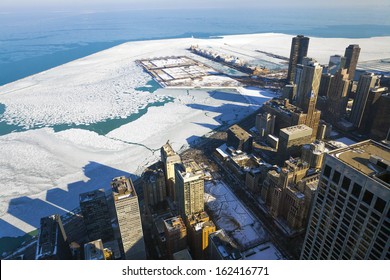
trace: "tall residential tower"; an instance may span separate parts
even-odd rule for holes
[[[309,38],[302,35],[298,35],[292,39],[291,49],[290,54],[290,58],[288,71],[287,80],[289,82],[293,82],[295,81],[295,77],[296,67],[297,65],[302,63],[302,59],[307,56],[308,49],[309,43]]]

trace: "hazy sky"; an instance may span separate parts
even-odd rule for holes
[[[235,8],[246,7],[257,7],[272,6],[272,7],[297,5],[302,6],[334,8],[351,5],[368,6],[377,8],[381,7],[386,9],[390,8],[390,0],[325,0],[321,1],[311,0],[278,0],[274,1],[266,0],[0,0],[0,11],[13,10],[39,9],[60,10],[68,10],[73,8],[82,9],[98,10],[105,9],[113,10],[127,8],[125,9],[172,8],[192,8],[215,7],[231,7]]]

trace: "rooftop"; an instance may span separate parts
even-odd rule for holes
[[[289,127],[284,128],[279,131],[283,132],[288,135],[291,135],[298,132],[302,132],[306,131],[311,134],[313,129],[303,124],[300,125],[297,125]]]
[[[183,228],[185,228],[185,225],[181,217],[179,216],[175,216],[177,217],[174,217],[164,220],[164,224],[166,229],[170,232],[171,231],[175,231],[180,230]]]
[[[105,194],[104,189],[100,189],[96,190],[80,194],[79,199],[80,199],[80,203],[85,202],[86,202],[102,198],[105,198]]]
[[[234,125],[230,127],[229,130],[234,133],[235,136],[240,139],[244,139],[244,140],[248,139],[252,137],[249,133],[239,126],[238,125]]]
[[[358,143],[345,148],[338,149],[330,152],[329,155],[337,158],[351,167],[355,169],[369,177],[373,178],[380,181],[383,184],[390,186],[390,148],[372,140],[368,140],[363,142]]]
[[[134,186],[130,178],[127,178],[123,176],[121,176],[113,179],[111,183],[112,190],[116,199],[121,199],[123,198],[137,196]]]
[[[166,156],[171,156],[176,155],[176,153],[173,149],[169,142],[168,142],[162,146],[162,150],[165,152]]]
[[[101,239],[97,239],[99,240],[92,241],[84,245],[84,251],[85,259],[88,260],[103,260],[105,259],[103,250],[104,250],[103,244]]]
[[[204,172],[202,168],[193,160],[187,160],[189,161],[184,161],[182,164],[181,169],[178,169],[179,172],[181,177],[182,177],[185,182],[201,179],[204,177]]]

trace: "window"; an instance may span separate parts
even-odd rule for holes
[[[359,198],[361,192],[362,186],[358,185],[360,184],[354,183],[352,191],[352,194],[357,198]]]
[[[369,191],[367,189],[364,193],[363,197],[363,201],[369,205],[370,205],[373,198],[373,194]]]
[[[334,183],[338,184],[340,179],[341,173],[335,170],[333,175],[332,180]]]
[[[329,178],[330,176],[331,171],[331,167],[327,165],[325,165],[324,171],[323,175]]]
[[[386,202],[382,199],[378,197],[375,204],[374,208],[381,213],[383,212],[386,205]]]
[[[343,181],[341,186],[343,190],[344,189],[347,193],[348,192],[351,181],[349,178],[344,176]]]

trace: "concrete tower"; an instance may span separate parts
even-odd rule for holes
[[[390,148],[370,140],[326,153],[321,175],[320,181],[312,209],[301,255],[301,259],[322,259],[329,260],[372,259],[377,260],[390,259],[389,241],[390,235],[390,219],[389,215],[390,207]]]
[[[204,211],[204,174],[200,167],[192,160],[186,162],[184,162],[183,165],[176,165],[176,177],[175,182],[176,186],[177,200],[178,205],[180,214],[184,217],[200,212]]]
[[[113,229],[111,225],[111,219],[104,189],[100,189],[89,192],[80,194],[80,206],[83,216],[89,239],[89,241],[93,241],[101,238],[103,242],[109,241],[114,239],[114,233]]]
[[[361,49],[360,49],[359,45],[355,44],[348,46],[345,51],[345,68],[349,69],[348,70],[349,78],[352,82],[354,80],[356,67],[357,65],[360,52]]]
[[[360,76],[352,109],[350,117],[350,121],[354,124],[355,127],[359,128],[362,124],[363,114],[367,105],[367,101],[369,96],[370,90],[377,86],[378,80],[378,76],[371,73],[369,74],[364,74]]]
[[[122,176],[113,179],[111,183],[116,211],[120,233],[122,242],[121,243],[122,249],[126,259],[131,260],[137,260],[146,259],[146,254],[144,241],[137,195],[131,179]]]

